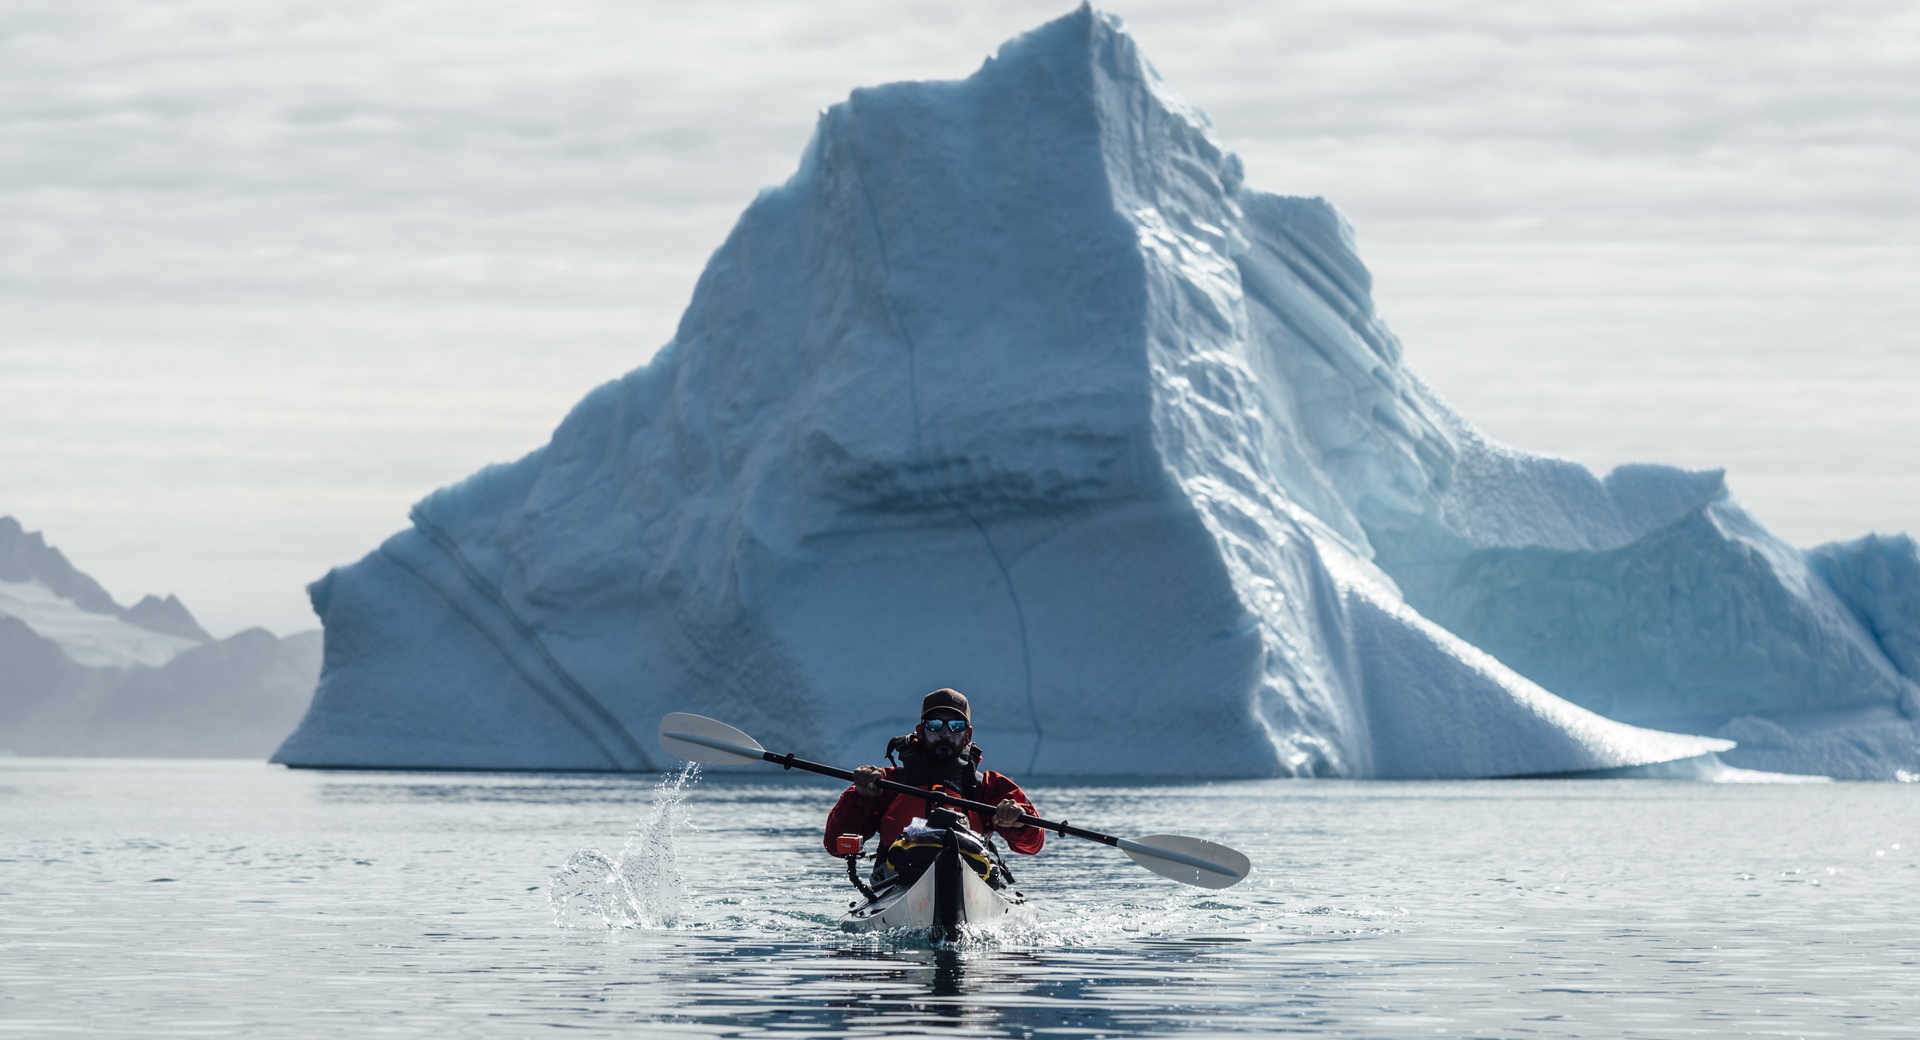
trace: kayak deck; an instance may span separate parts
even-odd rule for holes
[[[989,927],[1002,922],[1024,899],[1017,891],[993,889],[951,850],[944,850],[920,876],[907,885],[892,885],[878,890],[872,900],[855,902],[841,919],[843,930],[861,932],[900,929],[924,929],[934,943],[956,939],[962,927]]]

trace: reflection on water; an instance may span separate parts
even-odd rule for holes
[[[798,777],[629,777],[304,773],[237,763],[62,763],[7,759],[0,771],[0,1036],[526,1035],[556,1028],[597,1036],[1144,1036],[1224,1033],[1395,1036],[1911,1036],[1919,974],[1920,842],[1913,785],[1736,788],[1639,781],[1436,784],[1250,783],[1148,788],[1118,784],[1032,785],[1045,808],[1119,833],[1189,833],[1242,848],[1257,870],[1243,885],[1216,893],[1176,886],[1091,843],[1055,840],[1020,873],[1037,912],[1007,929],[937,950],[913,936],[849,935],[834,926],[851,893],[839,863],[819,850],[819,828],[838,786]]]
[[[610,1028],[648,1027],[714,1035],[924,1035],[948,1031],[966,1035],[1022,1036],[1049,1033],[1130,1036],[1175,1032],[1208,1017],[1244,1017],[1234,986],[1221,988],[1230,966],[1204,961],[1146,969],[1122,955],[1069,951],[843,947],[820,949],[701,936],[665,951],[649,947],[611,965],[599,987],[572,992],[571,1008]],[[1221,1000],[1202,996],[1218,989]]]
[[[584,803],[643,804],[651,801],[651,793],[631,776],[608,775],[583,777],[556,775],[550,781],[502,780],[498,776],[478,774],[464,780],[449,780],[445,775],[398,771],[364,774],[321,773],[322,781],[312,790],[323,801],[354,805],[406,802],[472,804],[497,803],[521,803],[555,805],[575,805]]]

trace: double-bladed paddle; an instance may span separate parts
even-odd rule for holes
[[[1022,813],[1020,823],[1063,835],[1087,839],[1120,849],[1136,863],[1157,874],[1190,885],[1210,889],[1225,889],[1246,877],[1250,870],[1249,858],[1234,849],[1197,838],[1174,835],[1152,835],[1130,840]],[[749,764],[762,761],[852,781],[853,771],[766,751],[754,738],[740,730],[711,718],[687,713],[671,713],[662,720],[658,737],[666,753],[688,761],[714,765]],[[885,789],[992,815],[996,806],[883,779],[876,782]]]

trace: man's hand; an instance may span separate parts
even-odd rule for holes
[[[1010,798],[1002,800],[995,808],[994,819],[994,827],[1003,830],[1010,829],[1018,826],[1024,810],[1021,805]]]
[[[878,783],[882,778],[882,770],[878,767],[871,765],[864,765],[854,769],[853,785],[860,794],[867,797],[877,797],[881,791]]]

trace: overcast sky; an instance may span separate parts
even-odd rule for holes
[[[861,84],[967,75],[1003,40],[1069,9],[1067,3],[457,3],[9,0],[0,18],[0,507],[41,531],[120,598],[177,592],[214,632],[313,627],[302,586],[403,527],[408,506],[432,488],[537,447],[586,389],[645,362],[669,336],[704,261],[757,190],[789,176],[819,111]],[[1920,4],[1615,2],[1584,15],[1529,1],[1447,9],[1428,0],[1260,5],[1152,0],[1115,7],[1173,89],[1208,113],[1259,189],[1329,197],[1355,225],[1381,308],[1418,372],[1497,438],[1602,468],[1635,459],[1726,469],[1735,494],[1777,532],[1802,545],[1920,523]]]

